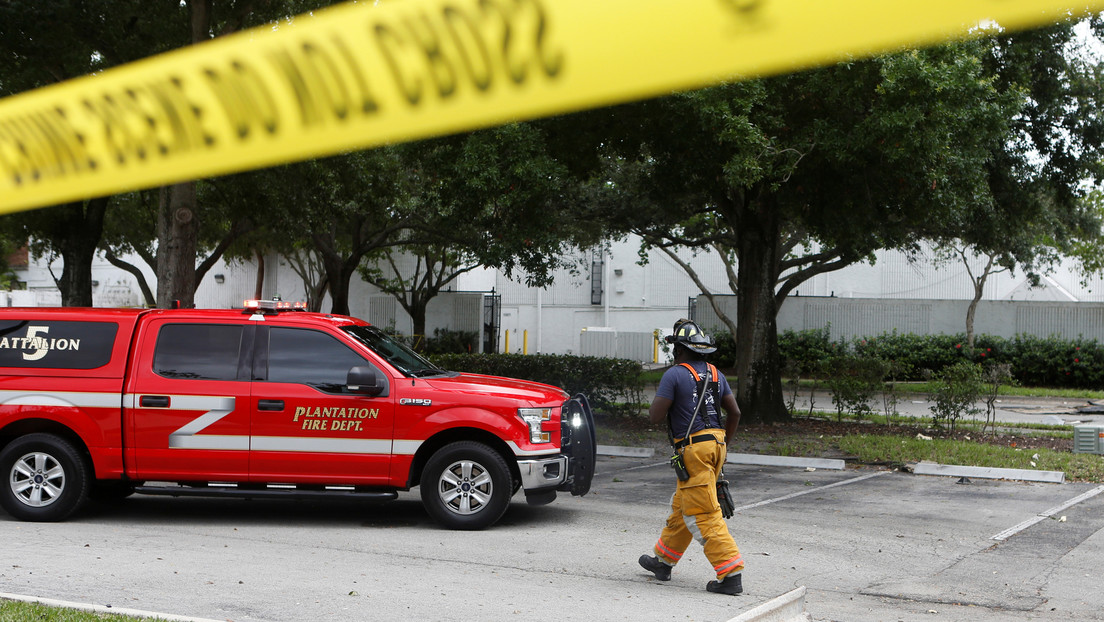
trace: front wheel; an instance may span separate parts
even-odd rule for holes
[[[424,469],[420,484],[422,501],[428,513],[438,522],[451,529],[476,530],[485,528],[495,523],[507,509],[513,491],[509,467],[501,455],[482,443],[470,441],[462,441],[447,445],[432,456]]]
[[[62,521],[76,510],[85,497],[89,484],[88,470],[84,461],[71,443],[52,434],[30,434],[9,443],[0,453],[0,472],[5,478],[5,483],[0,490],[0,504],[9,514],[18,519],[32,521]]]

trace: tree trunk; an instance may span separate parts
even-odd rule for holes
[[[86,201],[79,201],[62,206],[64,227],[59,227],[61,238],[58,244],[63,263],[62,274],[57,283],[62,295],[62,305],[69,307],[89,307],[93,305],[91,278],[91,266],[102,232],[105,213],[109,200],[106,196]]]
[[[977,307],[984,294],[984,287],[990,274],[995,260],[994,256],[990,255],[981,275],[975,278],[970,271],[969,265],[964,250],[961,254],[964,262],[973,282],[974,290],[974,295],[968,307],[966,318],[966,344],[968,349],[972,350],[974,346],[975,338],[974,326]]]
[[[178,305],[182,308],[193,308],[196,283],[196,265],[198,237],[197,196],[196,183],[192,181],[161,188],[161,197],[158,219],[158,250],[156,271],[157,281],[157,306],[161,308],[171,308]],[[188,3],[190,11],[190,25],[192,44],[209,39],[211,0],[193,0]]]
[[[157,305],[161,308],[172,308],[178,304],[182,308],[194,308],[194,295],[196,283],[196,251],[198,240],[198,220],[196,214],[196,186],[194,181],[162,188],[158,227],[157,281]]]
[[[254,299],[262,299],[263,295],[263,286],[265,275],[265,260],[264,255],[260,252],[256,250],[255,255],[257,262],[257,273],[255,283]]]
[[[329,291],[331,298],[331,313],[339,315],[350,315],[349,299],[350,281],[360,258],[353,262],[353,258],[346,258],[332,249],[334,245],[327,243],[319,243],[319,236],[315,236],[315,249],[321,259],[322,265],[326,275],[325,279],[329,286]]]
[[[772,423],[790,420],[781,386],[780,359],[777,342],[777,305],[774,291],[780,267],[779,245],[781,226],[777,210],[770,205],[753,205],[742,208],[738,236],[738,281],[737,304],[737,399],[742,412],[742,420],[751,423]]]

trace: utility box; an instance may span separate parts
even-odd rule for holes
[[[1074,426],[1074,434],[1073,453],[1079,453],[1104,454],[1104,425],[1095,424],[1097,425],[1084,425]]]

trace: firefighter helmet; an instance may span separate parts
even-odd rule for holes
[[[695,322],[685,319],[680,319],[674,324],[672,336],[666,337],[666,341],[700,354],[709,354],[717,350],[713,339],[705,334]]]

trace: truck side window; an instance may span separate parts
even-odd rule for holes
[[[167,324],[159,330],[153,361],[153,372],[166,378],[213,380],[237,380],[239,355],[244,327],[235,325],[199,324]]]
[[[93,322],[42,320],[14,320],[0,322],[0,367],[75,369],[87,370],[101,367],[110,362],[113,347],[119,324],[112,322]]]
[[[351,367],[369,365],[365,359],[333,336],[315,330],[273,327],[270,332],[268,354],[268,381],[305,384],[327,393],[341,393],[345,391],[348,373]]]

